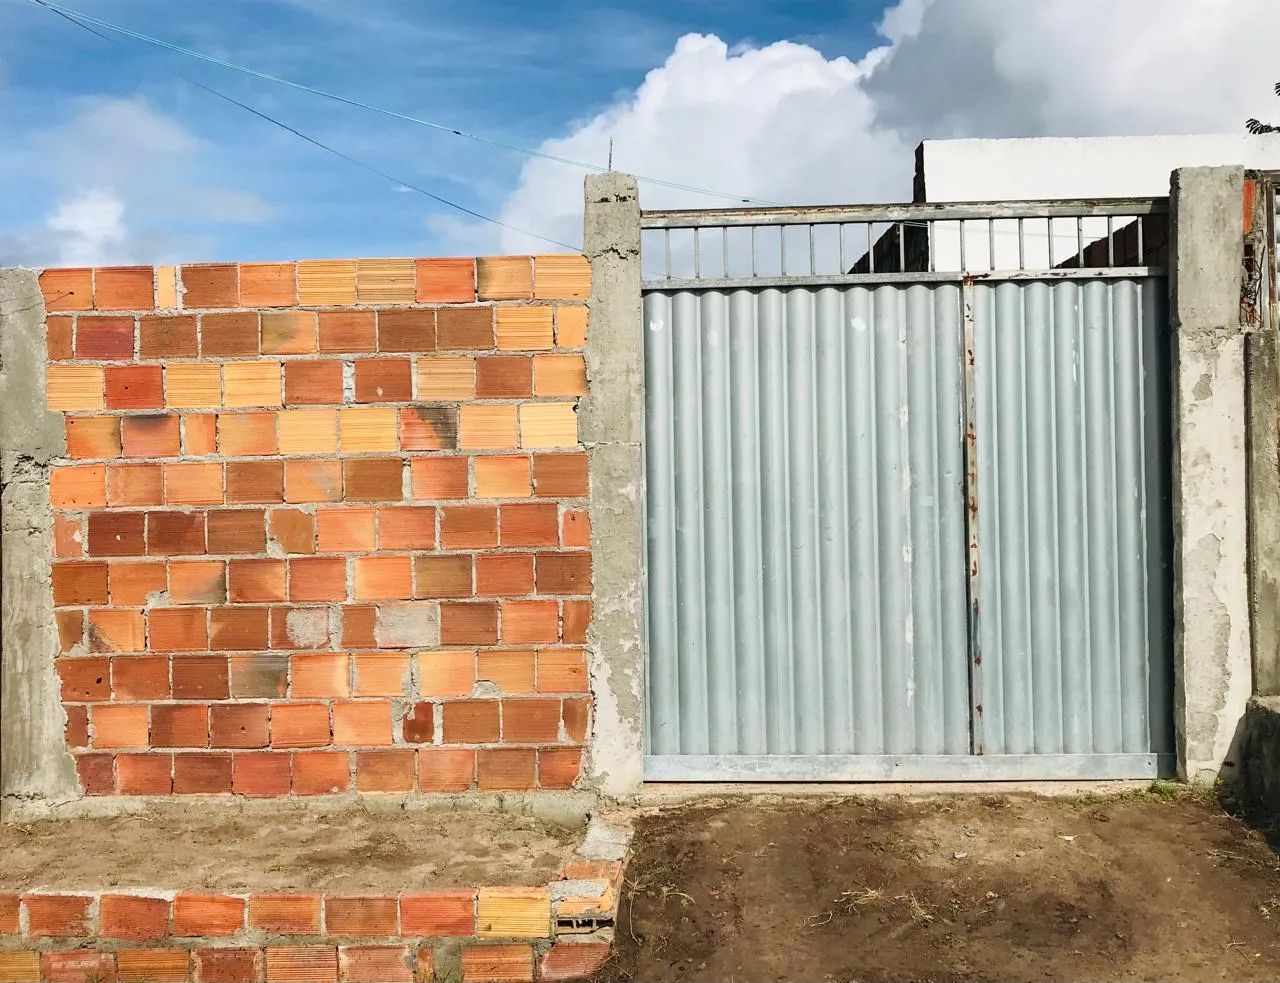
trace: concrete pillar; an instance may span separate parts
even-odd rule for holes
[[[588,778],[602,794],[616,799],[636,794],[642,780],[644,635],[643,552],[644,548],[643,491],[644,374],[640,282],[640,212],[636,180],[628,174],[607,173],[588,177],[585,185],[584,251],[591,264],[592,273],[586,358],[590,392],[579,406],[579,432],[589,455],[594,590],[594,615],[589,640],[589,665],[596,710],[587,766]]]
[[[1171,190],[1172,235],[1170,265],[1171,314],[1174,337],[1174,444],[1173,453],[1175,722],[1179,775],[1187,780],[1209,780],[1233,777],[1233,747],[1251,690],[1250,608],[1247,569],[1247,425],[1243,328],[1240,316],[1242,278],[1244,170],[1240,167],[1195,167],[1174,171]]]
[[[49,483],[50,460],[65,453],[65,440],[60,416],[47,411],[45,401],[46,355],[44,305],[35,270],[0,269],[0,562],[0,812],[17,800],[55,802],[80,795],[75,763],[65,744],[65,721],[55,663],[59,650],[51,590],[52,518]]]

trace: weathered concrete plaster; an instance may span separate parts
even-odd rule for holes
[[[579,408],[580,435],[589,455],[594,590],[594,614],[589,639],[589,665],[595,712],[587,769],[588,780],[603,794],[616,799],[637,793],[642,779],[644,615],[643,580],[643,476],[642,439],[644,424],[643,333],[641,316],[639,203],[635,178],[611,172],[586,179],[584,249],[592,270],[589,322],[586,355],[589,389]]]
[[[1172,175],[1171,305],[1174,335],[1174,466],[1173,499],[1175,538],[1174,602],[1175,714],[1179,775],[1191,781],[1233,777],[1235,763],[1233,743],[1251,692],[1250,620],[1247,569],[1247,503],[1244,335],[1240,320],[1240,296],[1242,279],[1244,170],[1239,167],[1181,168]]]
[[[1268,329],[1246,334],[1246,370],[1249,423],[1249,564],[1254,694],[1260,696],[1280,696],[1280,433],[1276,411],[1280,404],[1280,361],[1275,334]]]
[[[52,519],[49,486],[49,462],[66,451],[61,419],[45,409],[45,342],[44,307],[35,270],[0,269],[0,569],[0,808],[16,800],[63,801],[80,795],[74,761],[65,745],[65,722],[55,665],[59,649],[51,593]]]

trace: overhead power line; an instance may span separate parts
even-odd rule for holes
[[[595,172],[606,172],[608,167],[506,142],[444,124],[373,105],[352,98],[256,70],[123,27],[47,0],[28,0],[33,3],[86,23],[177,53],[247,75],[381,115],[419,125],[502,149]],[[645,175],[636,175],[638,181],[654,185],[748,204],[775,205],[780,203],[695,186]]]
[[[163,71],[248,112],[290,133],[308,143],[391,182],[421,194],[432,200],[483,221],[572,251],[579,251],[580,247],[495,219],[423,188],[409,181],[392,175],[372,165],[351,156],[229,95],[173,69],[161,65]],[[121,45],[119,41],[78,20],[76,15],[41,0],[32,0],[69,22],[114,45]]]

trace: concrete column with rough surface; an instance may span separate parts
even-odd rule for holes
[[[1246,335],[1246,363],[1249,423],[1249,562],[1254,694],[1260,696],[1280,696],[1280,429],[1276,411],[1280,405],[1280,360],[1277,356],[1277,340],[1273,331],[1262,330]]]
[[[44,305],[35,270],[2,269],[0,277],[0,571],[0,802],[65,800],[80,795],[76,769],[65,742],[65,721],[55,663],[59,650],[51,590],[52,516],[49,482],[51,460],[65,453],[65,441],[61,418],[45,409],[46,354]]]
[[[590,391],[579,408],[581,438],[589,455],[592,530],[594,615],[589,639],[591,688],[596,701],[588,768],[588,779],[605,795],[617,799],[637,792],[642,779],[644,626],[643,569],[644,544],[642,439],[644,428],[643,334],[640,285],[640,212],[635,178],[621,173],[607,173],[586,178],[584,248],[592,272],[586,360]]]
[[[1234,773],[1234,746],[1251,690],[1250,610],[1247,570],[1247,503],[1244,332],[1240,320],[1242,275],[1244,170],[1240,167],[1198,167],[1175,170],[1172,183],[1171,306],[1174,336],[1174,441],[1173,512],[1175,547],[1174,598],[1175,720],[1179,774],[1186,779],[1208,781]]]

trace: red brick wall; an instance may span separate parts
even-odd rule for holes
[[[580,255],[467,259],[365,260],[48,270],[40,277],[47,310],[48,406],[65,416],[68,459],[57,461],[50,478],[55,527],[53,582],[68,740],[87,794],[235,793],[249,795],[565,788],[577,781],[590,710],[583,653],[591,584],[586,461],[576,433],[576,404],[586,385],[583,359],[589,267]]]

